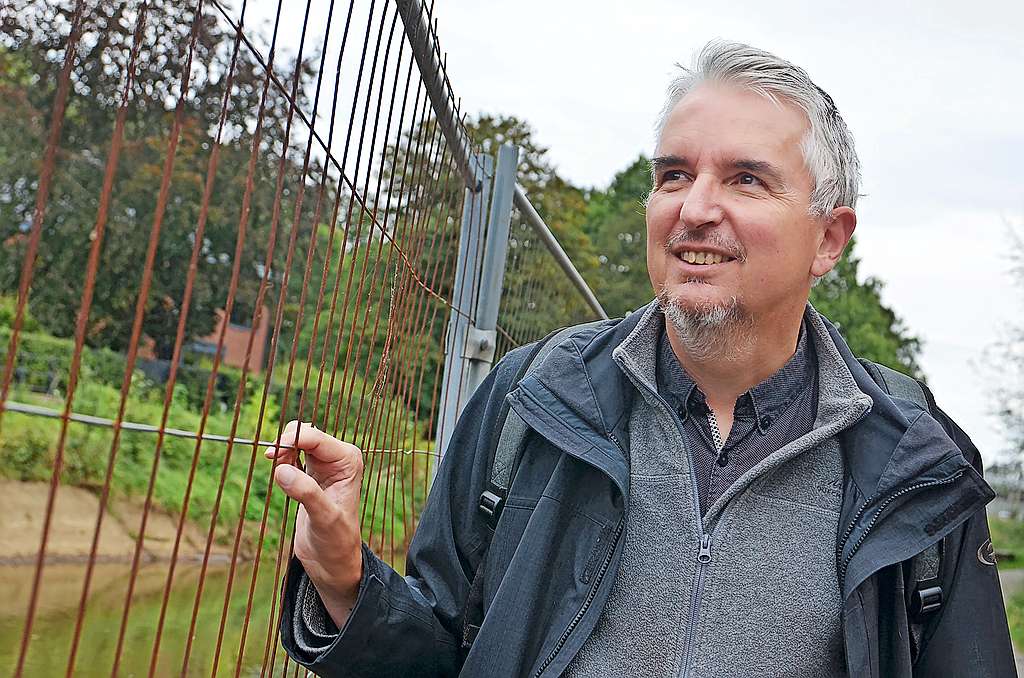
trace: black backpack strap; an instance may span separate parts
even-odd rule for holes
[[[940,580],[940,575],[944,553],[944,540],[940,540],[913,558],[910,563],[910,574],[913,585],[909,606],[911,638],[915,652],[919,649],[924,630],[924,625],[930,615],[941,608],[944,596]],[[934,412],[935,404],[929,390],[916,379],[880,364],[862,359],[860,361],[875,382],[889,395],[914,402],[930,413]]]
[[[514,412],[506,398],[501,407],[490,445],[490,475],[487,489],[480,495],[478,508],[492,532],[497,524],[520,460],[528,430],[527,424]],[[490,542],[481,553],[481,559],[473,578],[463,613],[462,651],[467,653],[483,623],[483,588],[485,564]],[[602,320],[558,329],[550,333],[535,345],[514,376],[509,391],[513,390],[553,349],[578,331],[606,322]]]

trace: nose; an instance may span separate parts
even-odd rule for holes
[[[716,184],[714,178],[709,175],[698,175],[684,197],[679,216],[684,227],[693,230],[716,225],[720,223],[723,217]]]

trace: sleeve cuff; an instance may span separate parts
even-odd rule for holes
[[[294,639],[298,650],[312,662],[335,644],[341,633],[328,612],[317,590],[307,574],[302,571],[297,585],[296,604],[292,622]],[[364,566],[359,588],[360,597],[366,586],[367,574],[366,559],[364,553]]]

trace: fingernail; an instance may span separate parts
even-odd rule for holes
[[[286,464],[279,467],[276,472],[276,477],[279,483],[283,486],[288,486],[293,482],[296,476],[296,471],[294,467]]]

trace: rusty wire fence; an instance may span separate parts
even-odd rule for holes
[[[272,470],[260,453],[291,418],[310,422],[361,447],[366,457],[361,522],[366,542],[399,570],[446,433],[469,392],[460,383],[490,274],[479,265],[497,238],[505,243],[496,328],[497,356],[554,328],[604,314],[513,179],[506,177],[503,215],[492,161],[474,152],[444,69],[433,11],[411,0],[308,0],[304,3],[146,0],[121,2],[14,0],[0,15],[0,352],[0,512],[15,515],[5,532],[0,570],[7,592],[0,607],[0,667],[20,675],[300,675],[277,645],[280,584],[289,560],[295,507],[272,488]]]

